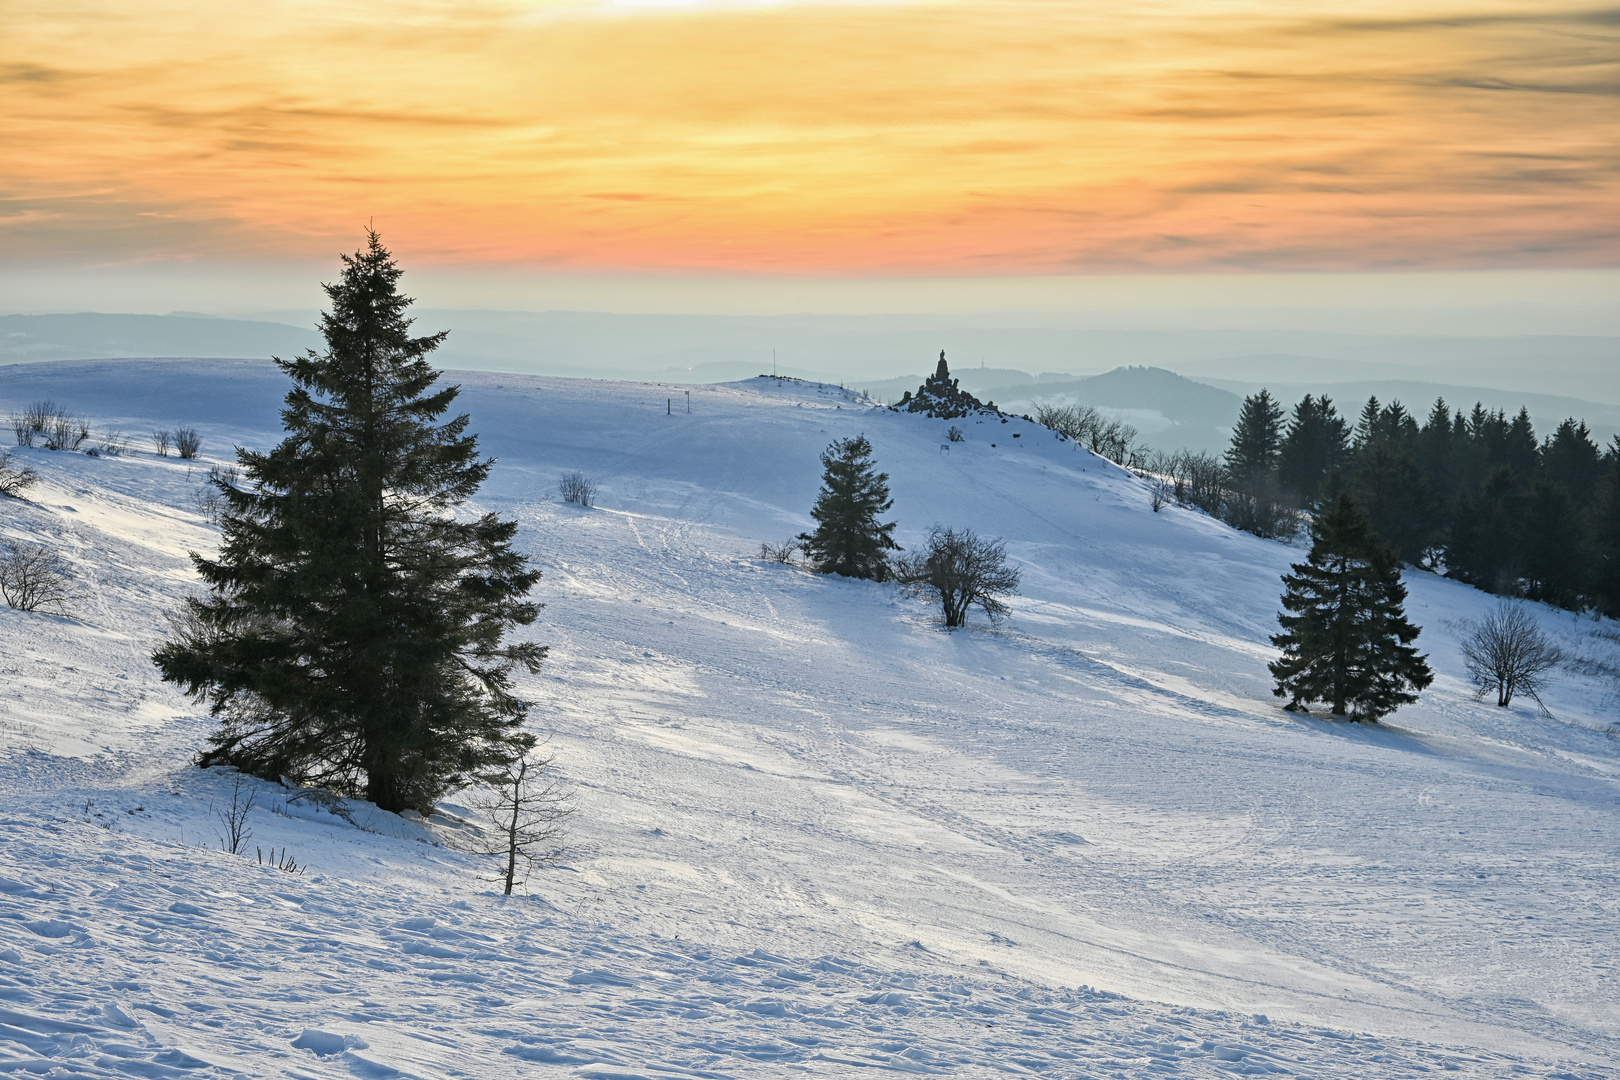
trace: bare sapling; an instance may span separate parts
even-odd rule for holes
[[[224,831],[218,834],[222,849],[234,855],[241,854],[252,834],[247,825],[249,814],[256,804],[257,790],[244,775],[239,772],[233,775],[230,802],[224,806],[214,808],[214,814]]]
[[[520,861],[527,871],[538,865],[556,861],[562,853],[563,823],[575,811],[568,801],[568,794],[554,778],[554,757],[540,757],[528,752],[501,769],[480,778],[488,787],[487,793],[473,804],[489,816],[495,828],[490,841],[480,848],[480,853],[500,857],[505,864],[501,876],[505,895],[511,895],[515,886],[526,883],[518,875]]]
[[[150,434],[156,456],[168,457],[172,444],[172,437],[171,432],[165,429],[156,429]]]
[[[1508,706],[1515,695],[1521,693],[1531,698],[1546,713],[1540,694],[1546,686],[1548,673],[1565,659],[1564,653],[1547,636],[1522,604],[1503,600],[1493,612],[1474,626],[1461,647],[1469,676],[1476,686],[1476,699],[1494,690],[1499,708]]]

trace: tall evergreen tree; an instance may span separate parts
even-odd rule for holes
[[[875,470],[869,441],[863,435],[834,441],[820,457],[824,468],[823,485],[810,515],[819,523],[814,533],[801,535],[805,548],[822,572],[884,581],[890,574],[887,552],[900,549],[891,537],[895,522],[880,523],[878,518],[892,507],[887,485],[888,475]]]
[[[1392,545],[1399,560],[1416,564],[1421,562],[1435,535],[1438,515],[1420,463],[1420,431],[1409,413],[1395,401],[1370,418],[1363,416],[1366,437],[1357,446],[1349,488],[1364,511],[1374,532]]]
[[[1344,465],[1349,451],[1349,428],[1327,396],[1313,397],[1307,394],[1295,407],[1279,449],[1277,463],[1278,479],[1285,489],[1292,492],[1305,504],[1314,504],[1326,477]]]
[[[1292,566],[1293,573],[1284,577],[1285,589],[1279,621],[1283,631],[1271,640],[1284,654],[1269,667],[1277,682],[1274,694],[1289,697],[1289,709],[1302,709],[1312,701],[1328,701],[1334,714],[1371,722],[1411,700],[1433,680],[1432,672],[1412,644],[1420,632],[1404,616],[1405,591],[1394,554],[1373,535],[1351,496],[1340,494],[1331,509],[1317,515],[1312,526],[1312,547],[1306,561]]]
[[[1244,399],[1226,456],[1226,468],[1233,484],[1244,484],[1269,476],[1275,467],[1282,440],[1283,407],[1265,389]]]
[[[1542,449],[1542,461],[1547,480],[1563,488],[1578,506],[1586,506],[1592,501],[1601,472],[1601,452],[1594,442],[1585,423],[1569,418],[1561,423]]]
[[[233,765],[254,776],[317,784],[369,799],[384,809],[429,811],[435,799],[483,770],[515,760],[534,740],[520,729],[528,706],[513,691],[514,670],[536,671],[546,650],[532,643],[502,644],[508,630],[533,623],[539,608],[526,597],[540,576],[511,545],[517,526],[488,513],[466,521],[455,513],[485,480],[493,460],[480,458],[465,415],[439,423],[459,392],[454,385],[431,390],[439,375],[424,359],[446,335],[412,337],[398,268],[374,231],[365,250],[346,258],[340,282],[324,287],[332,307],[320,320],[327,351],[275,362],[294,382],[281,417],[288,436],[270,452],[237,451],[246,483],[218,485],[225,503],[219,559],[192,556],[210,594],[190,601],[176,621],[176,634],[153,655],[163,677],[209,703],[220,724],[199,761]]]

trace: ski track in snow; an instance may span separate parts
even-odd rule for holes
[[[719,1076],[874,1069],[971,1075],[1604,1076],[1620,1058],[1616,957],[1617,767],[1610,686],[1570,673],[1547,695],[1553,716],[1479,704],[1458,679],[1458,626],[1492,601],[1457,584],[1409,574],[1410,608],[1440,677],[1422,701],[1372,729],[1280,711],[1265,671],[1281,573],[1301,554],[1174,507],[1153,515],[1139,481],[1028,423],[968,422],[968,440],[940,454],[944,422],[877,411],[836,388],[766,381],[693,389],[694,414],[664,415],[668,386],[452,372],[495,469],[477,507],[514,517],[544,572],[535,637],[553,651],[526,689],[579,804],[566,865],[535,874],[527,897],[494,896],[487,863],[466,853],[467,813],[453,802],[427,823],[354,806],[354,824],[262,787],[249,848],[287,848],[308,871],[292,876],[219,851],[214,813],[230,781],[184,765],[210,725],[150,667],[163,613],[194,584],[184,552],[213,544],[195,493],[232,444],[269,445],[283,383],[269,364],[175,361],[44,364],[0,368],[0,407],[44,397],[131,431],[188,422],[204,431],[206,461],[20,452],[45,478],[28,503],[4,502],[0,532],[58,543],[80,569],[86,594],[74,620],[0,611],[0,1073],[55,1076]],[[903,545],[938,521],[1004,537],[1025,578],[1009,621],[953,634],[890,586],[831,579],[751,558],[758,544],[806,529],[825,443],[864,430],[891,479]],[[598,479],[600,507],[559,504],[555,475],[572,467]],[[1591,621],[1540,610],[1549,631],[1589,650]]]

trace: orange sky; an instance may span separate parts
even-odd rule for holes
[[[966,3],[659,8],[581,4],[308,2],[251,6],[169,0],[9,0],[0,10],[0,261],[58,265],[323,257],[353,248],[368,217],[413,261],[591,271],[684,269],[822,275],[1031,274],[1153,270],[1615,267],[1620,257],[1620,19],[1596,6],[1420,0],[1355,4],[1223,2],[1133,4],[1024,0]]]

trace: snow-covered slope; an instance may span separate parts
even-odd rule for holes
[[[1425,574],[1409,574],[1412,613],[1439,677],[1420,703],[1369,729],[1282,712],[1265,671],[1282,572],[1301,554],[1173,507],[1154,514],[1139,480],[1023,421],[965,423],[967,442],[946,444],[943,422],[878,410],[838,388],[770,380],[700,388],[456,373],[484,448],[499,458],[480,505],[515,518],[544,575],[536,636],[553,650],[529,689],[579,806],[566,865],[535,877],[528,898],[497,897],[457,815],[411,822],[359,808],[353,825],[267,789],[253,818],[253,847],[287,847],[308,872],[292,876],[219,852],[212,815],[230,779],[186,767],[209,722],[158,680],[146,658],[176,597],[193,587],[184,552],[213,542],[194,501],[208,463],[275,439],[282,379],[267,363],[174,361],[42,364],[0,369],[0,406],[45,398],[130,432],[190,423],[205,434],[204,467],[143,452],[113,459],[20,450],[45,478],[29,504],[0,504],[5,534],[52,538],[72,554],[87,587],[78,622],[0,609],[7,695],[0,711],[0,1062],[0,1067],[81,1075],[738,1076],[792,1066],[834,1076],[860,1065],[960,1074],[1406,1076],[1424,1071],[1600,1077],[1620,1061],[1620,995],[1614,984],[1620,772],[1607,682],[1567,671],[1546,700],[1553,715],[1477,702],[1461,680],[1459,622],[1487,610],[1489,597]],[[1025,578],[1009,621],[947,634],[932,610],[885,585],[830,579],[752,557],[760,544],[805,529],[827,442],[863,431],[890,477],[904,546],[938,522],[1004,537]],[[1577,654],[1605,658],[1593,621],[1538,610],[1542,623]],[[599,481],[601,506],[581,510],[556,499],[556,473],[577,467]]]

